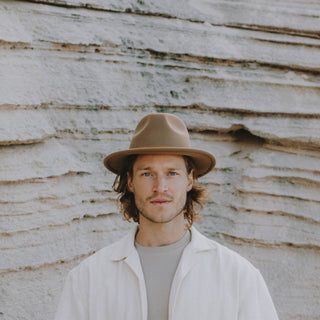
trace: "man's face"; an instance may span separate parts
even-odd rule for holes
[[[193,182],[192,171],[188,176],[185,162],[182,156],[170,155],[140,155],[136,160],[133,167],[133,177],[128,176],[128,187],[130,191],[134,193],[135,202],[140,214],[140,223],[144,219],[154,223],[167,223],[175,220],[184,221],[184,208],[186,201],[187,192],[192,189]]]

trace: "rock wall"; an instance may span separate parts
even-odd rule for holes
[[[114,177],[103,168],[102,158],[110,152],[127,148],[132,133],[140,118],[150,112],[173,112],[184,120],[190,132],[193,146],[206,149],[217,156],[217,169],[201,180],[211,190],[211,199],[203,212],[203,222],[196,226],[208,236],[239,252],[260,269],[268,285],[281,319],[319,319],[320,309],[320,148],[320,7],[318,1],[286,0],[198,1],[88,0],[63,0],[19,1],[1,0],[0,5],[0,278],[0,320],[49,320],[53,317],[67,272],[83,259],[102,247],[120,238],[133,225],[123,221],[117,210],[116,197],[111,190]]]

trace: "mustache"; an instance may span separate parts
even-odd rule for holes
[[[151,201],[153,201],[157,199],[161,199],[169,201],[172,201],[174,199],[173,196],[166,194],[159,193],[155,195],[153,195],[151,196],[146,198],[146,200]]]

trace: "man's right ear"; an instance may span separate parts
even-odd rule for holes
[[[128,172],[127,173],[127,184],[129,191],[133,193],[134,192],[133,181],[132,183],[132,178]]]

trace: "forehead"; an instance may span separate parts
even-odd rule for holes
[[[185,162],[183,157],[178,155],[164,155],[160,154],[158,155],[139,155],[136,160],[133,167],[135,171],[136,170],[137,170],[145,168],[169,168],[182,169],[186,169],[186,167]]]

